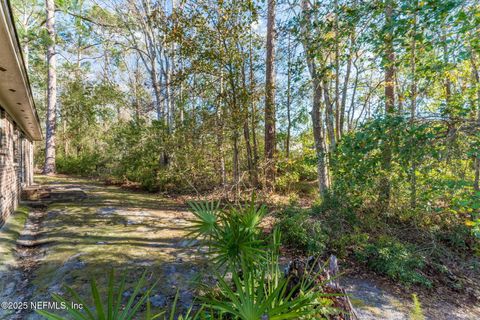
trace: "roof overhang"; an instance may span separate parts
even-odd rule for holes
[[[18,39],[11,10],[9,5],[8,0],[0,0],[0,105],[12,118],[30,140],[42,140],[42,134],[34,102],[28,77]]]

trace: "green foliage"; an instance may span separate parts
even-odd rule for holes
[[[111,158],[109,162],[110,164],[109,172],[115,177],[120,179],[121,181],[126,180],[135,182],[139,182],[142,187],[150,191],[159,191],[158,185],[159,173],[161,166],[161,156],[164,148],[160,134],[162,129],[161,125],[155,122],[150,127],[142,123],[130,122],[119,126],[115,130],[112,135],[110,147],[113,149],[109,153]]]
[[[328,237],[320,222],[320,221],[311,218],[309,214],[306,210],[290,208],[283,212],[278,224],[278,226],[282,232],[285,242],[290,246],[306,252],[321,255],[325,250]]]
[[[189,202],[189,204],[191,211],[196,218],[190,222],[193,224],[189,227],[190,231],[191,231],[189,235],[195,237],[203,237],[207,239],[210,239],[215,236],[215,235],[218,230],[218,225],[221,213],[220,206],[220,202],[215,202]]]
[[[177,145],[163,123],[159,121],[153,121],[150,125],[141,120],[119,124],[111,133],[109,140],[105,168],[103,175],[114,180],[135,182],[145,189],[151,191],[174,191],[178,193],[185,192],[201,191],[210,189],[218,183],[218,175],[213,166],[213,162],[206,155],[195,152],[195,141],[182,145],[181,150],[173,150]],[[179,131],[177,135],[183,135]]]
[[[428,165],[438,157],[441,147],[436,144],[435,135],[442,130],[441,125],[410,124],[403,117],[387,117],[374,119],[366,123],[358,130],[344,137],[336,152],[332,157],[332,170],[335,177],[334,191],[356,205],[366,202],[371,203],[376,201],[380,184],[384,177],[388,177],[392,183],[395,205],[402,206],[408,203],[410,195],[408,188],[409,179],[411,175],[411,159],[415,158],[417,168],[415,174],[419,175],[429,169]],[[388,141],[388,147],[391,152],[391,169],[386,171],[382,168],[383,152],[387,146],[386,141]]]
[[[313,281],[319,277],[313,270],[306,270],[306,274],[297,285],[292,286],[281,270],[279,262],[280,233],[278,229],[275,229],[270,243],[264,255],[265,259],[255,266],[242,264],[241,268],[242,272],[241,276],[233,268],[231,281],[221,277],[219,279],[217,296],[213,296],[206,299],[205,307],[216,310],[222,315],[236,319],[248,320],[253,319],[316,319],[332,311],[329,307],[330,300],[324,298],[331,296],[320,291],[322,285]]]
[[[269,319],[298,319],[305,316],[314,314],[317,312],[315,308],[320,306],[319,299],[322,295],[317,292],[311,287],[306,290],[307,286],[303,283],[304,289],[301,295],[293,297],[294,290],[287,291],[288,285],[288,279],[278,276],[281,272],[277,271],[277,277],[265,273],[265,269],[257,270],[248,267],[243,275],[241,279],[237,273],[232,274],[233,286],[223,279],[219,280],[220,299],[212,299],[207,302],[207,306],[217,310],[222,313],[230,315],[237,319],[247,320],[268,318]],[[278,270],[278,261],[275,266]]]
[[[409,319],[412,320],[425,320],[425,316],[424,316],[420,301],[419,300],[416,294],[412,294],[412,298],[413,304]]]
[[[276,180],[276,186],[278,190],[284,192],[299,191],[303,193],[308,193],[308,190],[302,190],[302,182],[315,181],[317,172],[316,171],[315,160],[312,160],[308,155],[310,150],[302,150],[302,155],[294,155],[287,159],[281,159],[277,164],[277,171],[278,177]]]
[[[474,192],[465,192],[459,195],[453,199],[452,204],[452,211],[456,214],[465,217],[465,225],[471,228],[472,232],[476,237],[480,239],[480,191]]]
[[[332,173],[332,186],[311,210],[287,209],[280,217],[279,223],[287,244],[308,252],[316,241],[315,236],[319,234],[327,235],[321,241],[331,251],[342,257],[355,257],[372,270],[408,285],[418,284],[431,287],[431,281],[421,273],[427,266],[432,267],[444,260],[436,258],[447,255],[444,250],[473,253],[478,244],[473,235],[478,235],[479,218],[478,197],[472,188],[471,153],[473,138],[468,133],[458,132],[455,138],[449,135],[452,129],[442,121],[412,121],[401,116],[376,118],[366,122],[356,130],[344,135],[336,150],[329,156]],[[379,206],[382,184],[386,178],[390,184],[390,200],[387,208]],[[423,257],[418,253],[418,246],[430,248],[436,254]],[[387,171],[384,166],[385,149],[389,151],[390,166]],[[435,248],[431,243],[421,242],[425,239],[434,239]],[[401,227],[409,232],[404,234],[397,231]],[[317,226],[322,231],[310,232]],[[410,243],[410,233],[416,244]]]
[[[363,250],[368,243],[370,238],[369,234],[365,232],[361,232],[358,227],[351,232],[346,233],[342,234],[338,237],[331,240],[331,250],[335,252],[339,257],[349,257],[350,253],[357,252]]]
[[[425,276],[420,273],[424,265],[424,258],[415,252],[413,246],[402,243],[395,239],[383,236],[377,240],[366,244],[364,248],[356,253],[357,259],[361,262],[365,263],[368,267],[377,272],[399,281],[407,285],[420,284],[428,287],[432,284]]]
[[[96,280],[92,278],[91,283],[91,295],[92,305],[88,305],[85,300],[78,295],[72,288],[67,287],[67,293],[71,296],[71,300],[56,294],[53,295],[53,299],[57,302],[65,306],[69,319],[82,320],[130,320],[137,319],[142,306],[145,305],[154,286],[149,288],[137,298],[141,290],[146,284],[145,272],[137,283],[132,294],[125,305],[122,300],[125,284],[125,275],[117,285],[116,282],[113,269],[109,274],[107,286],[104,291],[99,290]],[[64,319],[62,316],[42,310],[36,312],[48,319],[55,320],[60,320]],[[147,320],[151,320],[159,318],[162,314],[153,315],[147,314]],[[80,310],[73,305],[82,306]]]
[[[380,184],[386,176],[390,182],[392,198],[390,210],[396,212],[407,211],[412,208],[412,198],[415,205],[414,209],[422,209],[426,211],[443,210],[442,203],[453,201],[467,190],[468,182],[458,177],[466,174],[462,170],[469,159],[467,153],[469,137],[465,136],[464,141],[443,139],[443,134],[449,130],[442,122],[411,123],[399,116],[391,118],[378,118],[366,123],[355,132],[345,136],[332,158],[332,170],[335,177],[333,188],[333,192],[343,200],[357,207],[361,206],[366,207],[375,205],[379,192]],[[391,166],[388,171],[382,170],[383,153],[386,146],[385,141],[389,142],[388,147],[391,152]],[[412,185],[412,178],[415,174],[415,185]]]
[[[263,258],[264,251],[261,249],[265,244],[260,235],[261,231],[259,225],[266,212],[266,206],[255,207],[253,198],[249,205],[242,207],[234,207],[227,209],[220,209],[219,203],[190,203],[191,210],[195,217],[190,228],[190,235],[197,238],[204,240],[206,245],[209,247],[212,260],[221,266],[226,265],[231,269],[239,268],[243,264],[251,265],[256,263]]]
[[[220,204],[211,202],[190,203],[191,210],[195,216],[191,230],[191,235],[206,242],[210,249],[210,258],[213,262],[226,267],[224,275],[218,277],[218,287],[213,291],[217,292],[205,298],[204,309],[216,311],[221,319],[224,315],[228,318],[249,320],[254,319],[298,319],[304,317],[322,315],[327,312],[328,299],[321,299],[328,296],[319,291],[321,284],[313,284],[314,279],[319,278],[313,272],[306,277],[292,288],[289,284],[289,279],[284,276],[279,263],[280,231],[275,229],[269,242],[261,236],[259,225],[267,210],[264,206],[256,208],[253,197],[251,203],[247,205],[225,209],[220,209]],[[231,280],[226,276],[231,273]]]
[[[97,287],[97,281],[92,277],[91,284],[91,297],[92,305],[87,305],[83,299],[72,288],[66,287],[71,300],[54,293],[53,299],[57,302],[66,307],[66,311],[69,316],[66,318],[61,315],[41,310],[36,312],[49,320],[64,320],[68,319],[83,320],[134,320],[139,319],[152,320],[161,318],[164,320],[191,320],[196,319],[201,315],[200,311],[194,314],[191,307],[185,314],[178,314],[177,309],[177,305],[179,297],[178,290],[168,312],[152,313],[150,299],[150,295],[156,284],[142,291],[147,284],[145,276],[145,271],[137,282],[130,297],[126,303],[123,303],[122,299],[125,287],[125,276],[121,279],[120,283],[117,287],[113,269],[108,276],[108,282],[106,290],[102,291]],[[106,296],[106,300],[102,296]],[[80,310],[77,306],[81,306]]]
[[[83,153],[77,157],[73,156],[65,156],[61,155],[56,159],[57,171],[60,173],[64,173],[77,175],[88,176],[94,176],[98,175],[99,171],[100,162],[101,156],[97,153]]]

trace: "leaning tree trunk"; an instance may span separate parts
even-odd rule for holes
[[[274,41],[275,15],[275,0],[268,0],[267,38],[266,51],[266,83],[265,106],[265,152],[266,168],[265,172],[266,176],[266,187],[271,189],[274,185],[275,175],[275,163],[274,159],[275,149],[275,90],[274,67],[274,59],[275,45]]]
[[[55,145],[56,110],[56,64],[55,41],[55,7],[54,0],[46,0],[46,15],[47,13],[46,26],[49,37],[49,44],[47,50],[48,73],[47,104],[46,135],[46,141],[45,160],[43,172],[45,174],[52,174],[56,172],[55,161],[56,154]]]

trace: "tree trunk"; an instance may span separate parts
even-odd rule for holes
[[[150,79],[151,79],[154,92],[155,100],[155,108],[158,122],[159,121],[160,121],[164,118],[164,114],[162,108],[162,96],[161,89],[158,78],[158,73],[156,63],[151,57],[150,60],[151,58]]]
[[[335,18],[335,130],[335,135],[336,141],[339,141],[341,136],[341,114],[342,112],[340,106],[340,91],[339,87],[340,77],[340,60],[339,35],[338,12],[338,0],[334,0]]]
[[[411,45],[411,73],[412,77],[411,92],[411,96],[410,119],[411,127],[413,127],[415,119],[416,113],[417,86],[416,77],[416,45],[417,11],[417,4],[415,1],[414,16],[414,20]],[[410,183],[411,187],[410,202],[411,207],[414,208],[416,207],[417,190],[416,171],[417,164],[415,155],[412,153],[411,160],[411,165],[412,163],[411,172]],[[414,149],[411,151],[414,152]]]
[[[322,125],[322,114],[321,109],[322,91],[321,78],[318,74],[313,55],[310,49],[308,36],[311,31],[304,27],[302,29],[303,34],[308,38],[302,42],[306,55],[307,65],[312,81],[312,85],[313,97],[311,115],[313,126],[313,130],[315,149],[317,160],[317,175],[320,194],[322,195],[328,190],[328,169],[326,161],[325,142]],[[302,10],[306,21],[309,21],[310,17],[310,3],[306,0],[302,0]]]
[[[46,131],[46,140],[45,161],[43,171],[44,174],[52,174],[56,172],[55,160],[56,156],[55,151],[55,140],[56,118],[56,104],[57,100],[56,91],[56,63],[55,40],[55,7],[54,0],[46,0],[46,26],[49,37],[49,44],[47,50],[48,76],[47,85],[47,108]]]
[[[222,187],[226,188],[227,181],[225,161],[225,156],[224,147],[223,140],[224,142],[223,133],[223,124],[221,108],[222,108],[221,103],[220,103],[218,108],[217,109],[216,123],[217,139],[218,158],[218,162],[220,169],[221,181]]]
[[[30,51],[28,39],[27,39],[23,47],[23,54],[25,66],[25,68],[27,71],[28,74],[29,70],[29,59]]]
[[[223,107],[223,103],[224,81],[223,72],[220,75],[220,99],[218,99],[218,104],[216,121],[217,125],[216,124],[217,134],[217,145],[219,152],[219,160],[220,168],[222,183],[222,187],[225,189],[227,185],[227,177],[225,156],[224,145],[224,125],[223,118],[224,114]]]
[[[286,103],[287,113],[287,132],[285,149],[286,151],[286,158],[288,159],[290,155],[290,149],[291,129],[292,125],[291,116],[291,58],[292,54],[291,49],[290,34],[289,32],[288,39],[288,51],[287,74],[287,99]]]
[[[477,123],[480,127],[480,74],[475,60],[476,56],[472,53],[471,62],[472,60],[473,74],[476,88],[477,98]],[[476,156],[474,160],[474,168],[475,174],[473,186],[475,191],[480,191],[480,151],[479,153],[477,149],[477,153]]]
[[[385,36],[385,53],[386,57],[385,76],[385,113],[387,117],[394,115],[395,95],[395,55],[393,45],[393,33],[391,30],[393,20],[393,7],[392,0],[386,0],[385,17],[385,24],[390,30]],[[389,139],[385,139],[384,143],[382,164],[383,176],[380,181],[379,208],[382,212],[388,209],[390,202],[391,194],[391,186],[389,177],[391,166],[391,162],[392,154]]]
[[[252,95],[251,102],[251,123],[252,137],[253,159],[253,165],[254,173],[253,171],[254,176],[253,187],[257,188],[259,186],[258,171],[258,159],[259,161],[257,138],[256,134],[257,120],[256,100],[255,89],[255,80],[253,60],[253,50],[251,41],[250,39],[249,60],[249,74],[250,94]]]
[[[245,142],[246,150],[247,162],[249,174],[250,182],[252,186],[254,186],[256,182],[255,180],[255,176],[253,159],[252,146],[251,148],[250,136],[248,120],[248,114],[244,122],[243,126],[243,130]]]
[[[233,183],[235,191],[235,197],[237,198],[239,194],[240,173],[239,162],[239,156],[238,143],[239,135],[237,131],[237,130],[234,131],[233,140]]]
[[[265,105],[265,149],[264,149],[266,165],[265,169],[266,185],[267,189],[273,189],[275,181],[275,147],[276,143],[275,124],[275,82],[274,73],[275,37],[275,0],[268,0],[267,34],[266,53],[266,82]]]
[[[331,100],[328,86],[328,82],[323,78],[323,88],[324,98],[326,110],[326,126],[328,138],[330,144],[329,148],[330,153],[336,149],[335,122],[335,117],[332,100]]]
[[[313,80],[313,101],[312,106],[311,115],[313,126],[313,131],[315,148],[317,159],[317,171],[319,188],[320,194],[324,194],[328,188],[328,179],[326,167],[326,154],[324,146],[324,139],[322,131],[322,121],[321,106],[322,90],[321,85],[319,81],[316,76]]]
[[[353,32],[352,30],[351,41],[351,45],[347,63],[345,79],[344,80],[342,92],[341,106],[339,127],[336,129],[339,130],[339,136],[341,137],[343,134],[345,122],[346,100],[347,100],[348,86],[350,78],[352,62],[353,53],[354,37],[355,37]],[[348,122],[348,117],[347,120]]]
[[[387,63],[385,73],[385,111],[387,115],[391,115],[394,113],[395,95],[395,55],[393,45],[393,34],[390,30],[385,38],[386,56]],[[393,8],[392,4],[392,0],[387,0],[386,14],[386,25],[390,28],[392,24]]]
[[[246,95],[245,98],[241,100],[242,104],[241,109],[242,107],[243,123],[243,131],[245,143],[248,169],[250,182],[251,187],[256,185],[256,178],[254,164],[254,158],[252,150],[249,127],[249,105],[248,100]],[[246,65],[243,61],[242,66],[242,86],[243,84],[242,92],[248,92],[249,88],[247,84],[246,69]]]

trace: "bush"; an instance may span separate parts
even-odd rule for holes
[[[303,155],[301,156],[293,156],[287,159],[280,159],[277,163],[277,171],[276,190],[287,193],[294,190],[304,194],[309,194],[310,190],[308,182],[313,182],[317,179],[316,162],[314,157],[313,161],[308,155]]]
[[[361,232],[357,228],[352,232],[346,233],[341,235],[336,239],[331,240],[332,244],[332,251],[340,257],[347,257],[349,253],[353,252],[357,252],[364,249],[368,242],[370,238],[369,234]]]
[[[53,300],[61,305],[65,306],[65,313],[69,315],[68,319],[63,317],[63,311],[56,311],[53,313],[42,310],[37,311],[38,314],[49,320],[69,319],[82,320],[125,320],[142,319],[149,320],[160,319],[167,320],[167,310],[153,314],[151,308],[150,296],[155,287],[156,283],[150,286],[147,282],[146,271],[135,284],[133,291],[127,301],[123,301],[123,294],[126,288],[126,274],[119,281],[115,277],[113,268],[109,274],[106,288],[98,288],[96,279],[92,278],[90,283],[91,289],[91,296],[89,300],[81,297],[76,291],[69,287],[65,287],[70,295],[64,296],[56,294],[52,295]],[[178,289],[177,293],[173,302],[170,306],[168,319],[172,320],[176,314],[179,295]],[[183,320],[191,320],[199,318],[193,315],[191,307],[184,315],[178,315],[176,319]],[[82,309],[74,308],[75,305],[83,307]],[[85,301],[93,302],[86,305]]]
[[[424,258],[415,253],[412,246],[400,242],[390,237],[382,236],[376,241],[365,246],[363,250],[359,251],[356,255],[359,261],[366,263],[368,267],[374,271],[399,281],[407,285],[420,284],[429,287],[431,286],[431,282],[419,272],[424,266]]]
[[[295,209],[291,208],[286,210],[278,223],[278,226],[282,232],[284,242],[288,245],[292,247],[309,253],[322,254],[325,250],[328,237],[322,227],[321,222],[314,219],[309,215],[307,211],[300,209]]]
[[[328,299],[336,294],[324,293],[321,288],[324,283],[319,284],[315,282],[319,277],[318,271],[309,270],[296,282],[285,276],[279,261],[279,253],[281,233],[278,229],[274,229],[271,238],[267,240],[262,233],[260,223],[266,212],[266,206],[256,207],[252,198],[251,204],[227,209],[220,208],[220,203],[210,202],[189,202],[193,216],[190,236],[201,241],[209,247],[209,258],[211,262],[216,263],[218,270],[224,271],[223,275],[217,274],[218,284],[210,296],[204,297],[204,309],[213,311],[214,319],[239,319],[243,320],[258,319],[315,319],[322,318],[330,312],[332,301]]]
[[[278,178],[276,182],[276,188],[281,191],[287,192],[291,191],[292,187],[293,186],[299,182],[299,174],[296,172],[286,172],[286,173],[279,177]]]
[[[232,270],[236,270],[242,266],[242,264],[254,265],[263,258],[264,251],[261,249],[266,245],[259,236],[261,232],[259,225],[266,212],[266,206],[256,207],[253,200],[250,205],[226,210],[221,208],[219,202],[189,202],[191,211],[195,218],[189,228],[191,237],[203,240],[205,244],[209,247],[209,251],[212,255],[211,259],[217,263],[219,267],[226,265]]]
[[[113,268],[109,274],[107,287],[104,293],[98,288],[96,279],[93,277],[90,283],[92,295],[91,297],[93,302],[91,305],[87,305],[84,299],[79,296],[72,288],[67,287],[67,291],[72,298],[69,302],[68,297],[64,297],[54,293],[52,297],[56,302],[65,306],[67,314],[73,319],[82,320],[94,320],[92,319],[105,320],[115,319],[122,320],[128,320],[137,319],[142,307],[148,302],[149,296],[154,286],[149,287],[142,294],[141,291],[146,284],[146,273],[144,273],[134,288],[133,293],[125,305],[122,299],[122,295],[125,289],[126,278],[125,276],[119,281],[115,278]],[[43,316],[47,319],[55,320],[64,319],[59,315],[45,311],[37,311],[37,313]],[[147,320],[158,318],[161,314],[153,316],[146,316]],[[82,310],[78,310],[72,306],[75,305],[82,306]]]
[[[349,202],[340,195],[335,194],[332,192],[327,192],[322,196],[321,202],[315,205],[311,209],[311,214],[317,217],[321,217],[324,222],[324,229],[333,237],[337,237],[342,234],[351,232],[351,229],[358,225],[359,221],[356,212],[356,208],[349,204]]]
[[[109,142],[109,149],[105,152],[108,156],[107,161],[111,177],[121,181],[126,180],[137,183],[144,189],[152,192],[156,191],[181,193],[188,192],[198,192],[210,190],[221,183],[221,177],[218,173],[217,162],[213,151],[198,152],[198,143],[194,141],[179,145],[174,141],[173,137],[163,123],[154,120],[150,124],[140,121],[119,124],[112,132]],[[183,132],[179,131],[174,136],[179,139]]]
[[[67,174],[72,174],[86,176],[96,176],[98,172],[98,168],[101,161],[99,153],[83,153],[78,156],[58,156],[56,159],[57,172]]]

